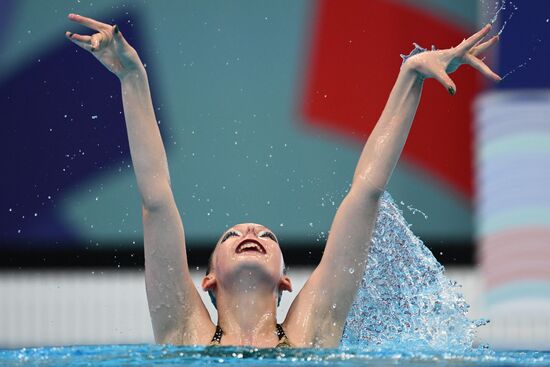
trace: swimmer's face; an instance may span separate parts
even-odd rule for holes
[[[251,223],[244,223],[236,225],[225,231],[219,239],[213,254],[210,273],[214,273],[218,282],[238,276],[239,272],[245,269],[264,279],[269,282],[277,284],[288,279],[284,274],[284,267],[283,256],[276,236],[270,229],[262,225]]]

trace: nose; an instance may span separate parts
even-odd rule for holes
[[[242,237],[253,238],[257,240],[259,240],[259,233],[262,232],[263,228],[262,226],[252,223],[247,225],[245,226],[247,227],[243,228],[243,233]]]
[[[251,235],[256,236],[255,230],[255,226],[251,225],[250,224],[247,228],[245,235],[246,236],[250,234],[253,234]]]

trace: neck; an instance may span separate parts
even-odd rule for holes
[[[254,272],[246,270],[239,274],[226,284],[219,284],[216,293],[216,299],[218,314],[218,324],[224,332],[224,344],[260,346],[265,343],[271,343],[277,340],[275,325],[277,321],[276,316],[277,289],[271,284]]]

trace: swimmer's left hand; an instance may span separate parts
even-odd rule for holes
[[[418,73],[424,78],[434,78],[440,82],[449,92],[453,96],[456,91],[456,86],[448,74],[455,72],[462,64],[467,64],[476,69],[489,78],[499,82],[502,78],[491,70],[482,60],[477,57],[480,53],[486,50],[497,42],[499,37],[495,36],[485,42],[481,43],[482,39],[491,31],[491,25],[487,24],[485,27],[467,39],[463,40],[458,46],[448,49],[423,52],[412,57],[406,61],[405,65]]]
[[[136,51],[126,40],[116,25],[112,25],[100,22],[94,19],[72,13],[68,15],[68,19],[95,31],[92,35],[83,35],[66,31],[65,35],[68,39],[78,46],[94,55],[106,68],[117,76],[121,80],[133,73],[143,71],[144,67]]]

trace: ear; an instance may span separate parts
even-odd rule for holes
[[[290,278],[287,276],[283,276],[280,281],[279,284],[279,290],[282,291],[287,291],[292,292],[292,284]]]
[[[216,287],[217,282],[214,274],[210,273],[204,277],[201,283],[201,286],[204,291],[214,290]]]

